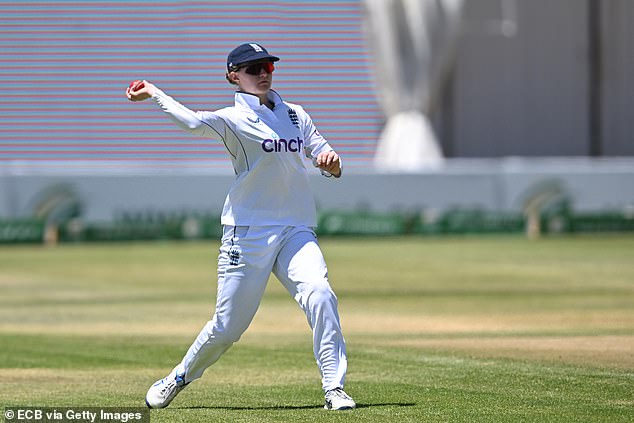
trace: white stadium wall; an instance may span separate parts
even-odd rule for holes
[[[487,160],[453,160],[442,170],[418,174],[366,174],[348,173],[340,180],[325,178],[317,174],[311,176],[311,183],[319,210],[363,210],[379,212],[399,211],[403,212],[434,211],[442,212],[454,208],[477,209],[520,213],[528,192],[544,182],[556,183],[570,200],[575,211],[594,212],[605,210],[634,213],[634,159],[491,159]],[[123,213],[152,211],[179,212],[191,211],[219,215],[228,189],[233,179],[233,175],[203,174],[170,174],[162,173],[67,176],[56,174],[24,175],[3,175],[0,179],[0,218],[31,216],[34,210],[34,200],[53,187],[67,185],[84,206],[82,217],[88,221],[108,221]]]

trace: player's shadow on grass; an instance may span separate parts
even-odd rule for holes
[[[356,408],[367,408],[378,407],[389,406],[410,407],[415,406],[418,404],[412,402],[408,403],[398,402],[400,403],[377,403],[367,404],[361,403],[356,405]]]
[[[323,409],[323,405],[301,405],[295,406],[289,405],[291,406],[252,406],[254,407],[246,406],[202,406],[180,407],[169,407],[172,409],[212,409],[238,411],[255,410],[290,410],[313,409]],[[416,403],[373,403],[365,404],[361,403],[356,406],[358,409],[367,408],[389,406],[411,407],[416,405]]]

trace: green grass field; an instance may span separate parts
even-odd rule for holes
[[[342,322],[348,344],[349,370],[346,389],[360,406],[354,411],[332,412],[323,411],[323,396],[311,349],[311,337],[303,314],[276,280],[272,278],[257,316],[243,338],[197,381],[180,394],[168,409],[151,411],[153,422],[634,422],[634,236],[617,235],[543,239],[534,243],[518,237],[323,239],[321,243],[329,265],[330,280],[339,297]],[[0,246],[0,406],[141,406],[148,386],[175,366],[212,312],[215,298],[216,242],[196,243],[152,243],[64,245],[54,248],[34,246]]]

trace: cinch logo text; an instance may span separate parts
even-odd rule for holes
[[[291,140],[281,139],[277,140],[269,139],[262,141],[262,147],[264,151],[268,153],[275,152],[298,152],[303,150],[303,140],[298,138],[294,139],[289,139]]]

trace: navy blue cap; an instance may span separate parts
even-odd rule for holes
[[[246,43],[237,47],[228,54],[227,61],[227,69],[231,70],[232,67],[241,65],[241,64],[258,60],[267,59],[273,62],[281,60],[277,57],[269,54],[265,48],[256,43]]]

